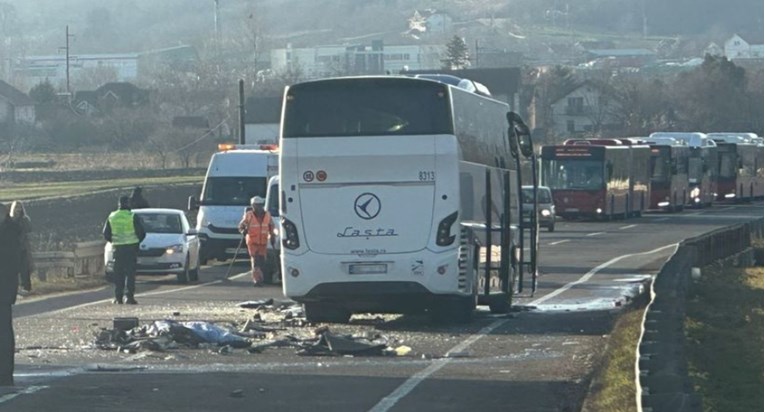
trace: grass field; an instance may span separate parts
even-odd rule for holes
[[[693,285],[691,299],[688,305],[685,325],[687,350],[690,374],[696,390],[703,398],[703,411],[723,411],[727,412],[763,410],[763,267],[743,269],[712,266],[703,269],[701,280]]]
[[[5,183],[0,187],[0,201],[25,200],[53,197],[62,197],[88,194],[93,192],[111,189],[126,188],[137,186],[145,187],[159,185],[194,183],[202,183],[203,176],[176,176],[174,177],[135,178],[62,182],[24,183],[25,184]]]

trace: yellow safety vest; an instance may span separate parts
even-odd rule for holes
[[[112,246],[139,244],[140,241],[135,233],[134,222],[134,216],[132,212],[128,210],[118,210],[111,213],[108,219],[111,228],[112,236]]]

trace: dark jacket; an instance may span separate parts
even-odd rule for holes
[[[130,206],[132,209],[136,209],[149,208],[150,206],[147,200],[142,196],[142,191],[134,190],[130,198]]]
[[[22,229],[18,223],[7,217],[0,225],[0,304],[6,305],[15,303],[19,284],[19,273],[21,269],[23,248],[22,243]]]
[[[142,223],[140,218],[135,214],[133,214],[133,224],[136,235],[139,239],[139,243],[145,239],[146,234],[145,229]],[[112,230],[108,219],[107,219],[103,229],[103,233],[104,239],[108,242],[112,242]]]

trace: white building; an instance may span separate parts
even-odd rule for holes
[[[610,98],[595,86],[592,82],[585,81],[574,86],[560,98],[554,101],[551,105],[552,129],[558,136],[572,135],[605,130],[618,126],[620,122],[618,114],[619,106],[615,100]]]
[[[49,56],[28,56],[14,61],[12,69],[14,78],[23,82],[26,86],[31,87],[46,80],[55,85],[62,85],[66,83],[66,75],[67,63],[65,55],[51,55]],[[69,73],[70,81],[77,76],[79,72],[85,69],[95,69],[105,67],[113,69],[117,76],[116,81],[132,81],[137,78],[138,68],[138,53],[127,53],[125,54],[93,54],[69,55]]]
[[[308,48],[296,48],[288,47],[271,51],[271,69],[275,72],[281,72],[291,70],[299,70],[305,78],[316,78],[341,75],[397,73],[405,69],[412,70],[419,70],[438,69],[441,65],[441,60],[445,47],[441,45],[403,45],[383,46],[381,42],[376,42],[371,46],[357,46],[331,45]]]
[[[729,60],[738,59],[763,59],[764,52],[764,48],[762,43],[762,39],[751,39],[750,43],[736,33],[731,38],[726,41],[724,45],[724,54]],[[754,43],[758,41],[761,43]]]

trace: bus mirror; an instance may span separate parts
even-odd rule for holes
[[[506,116],[509,126],[508,133],[511,138],[515,136],[515,143],[518,145],[514,152],[514,157],[517,157],[519,151],[525,158],[531,158],[533,154],[533,146],[529,128],[518,114],[514,112],[508,112]]]
[[[530,134],[519,135],[519,147],[521,152],[523,156],[527,158],[531,158],[533,154],[533,146]]]
[[[510,148],[511,156],[515,159],[519,158],[518,157],[518,140],[516,135],[515,134],[515,130],[513,127],[509,127],[511,128],[508,128],[508,139]]]

